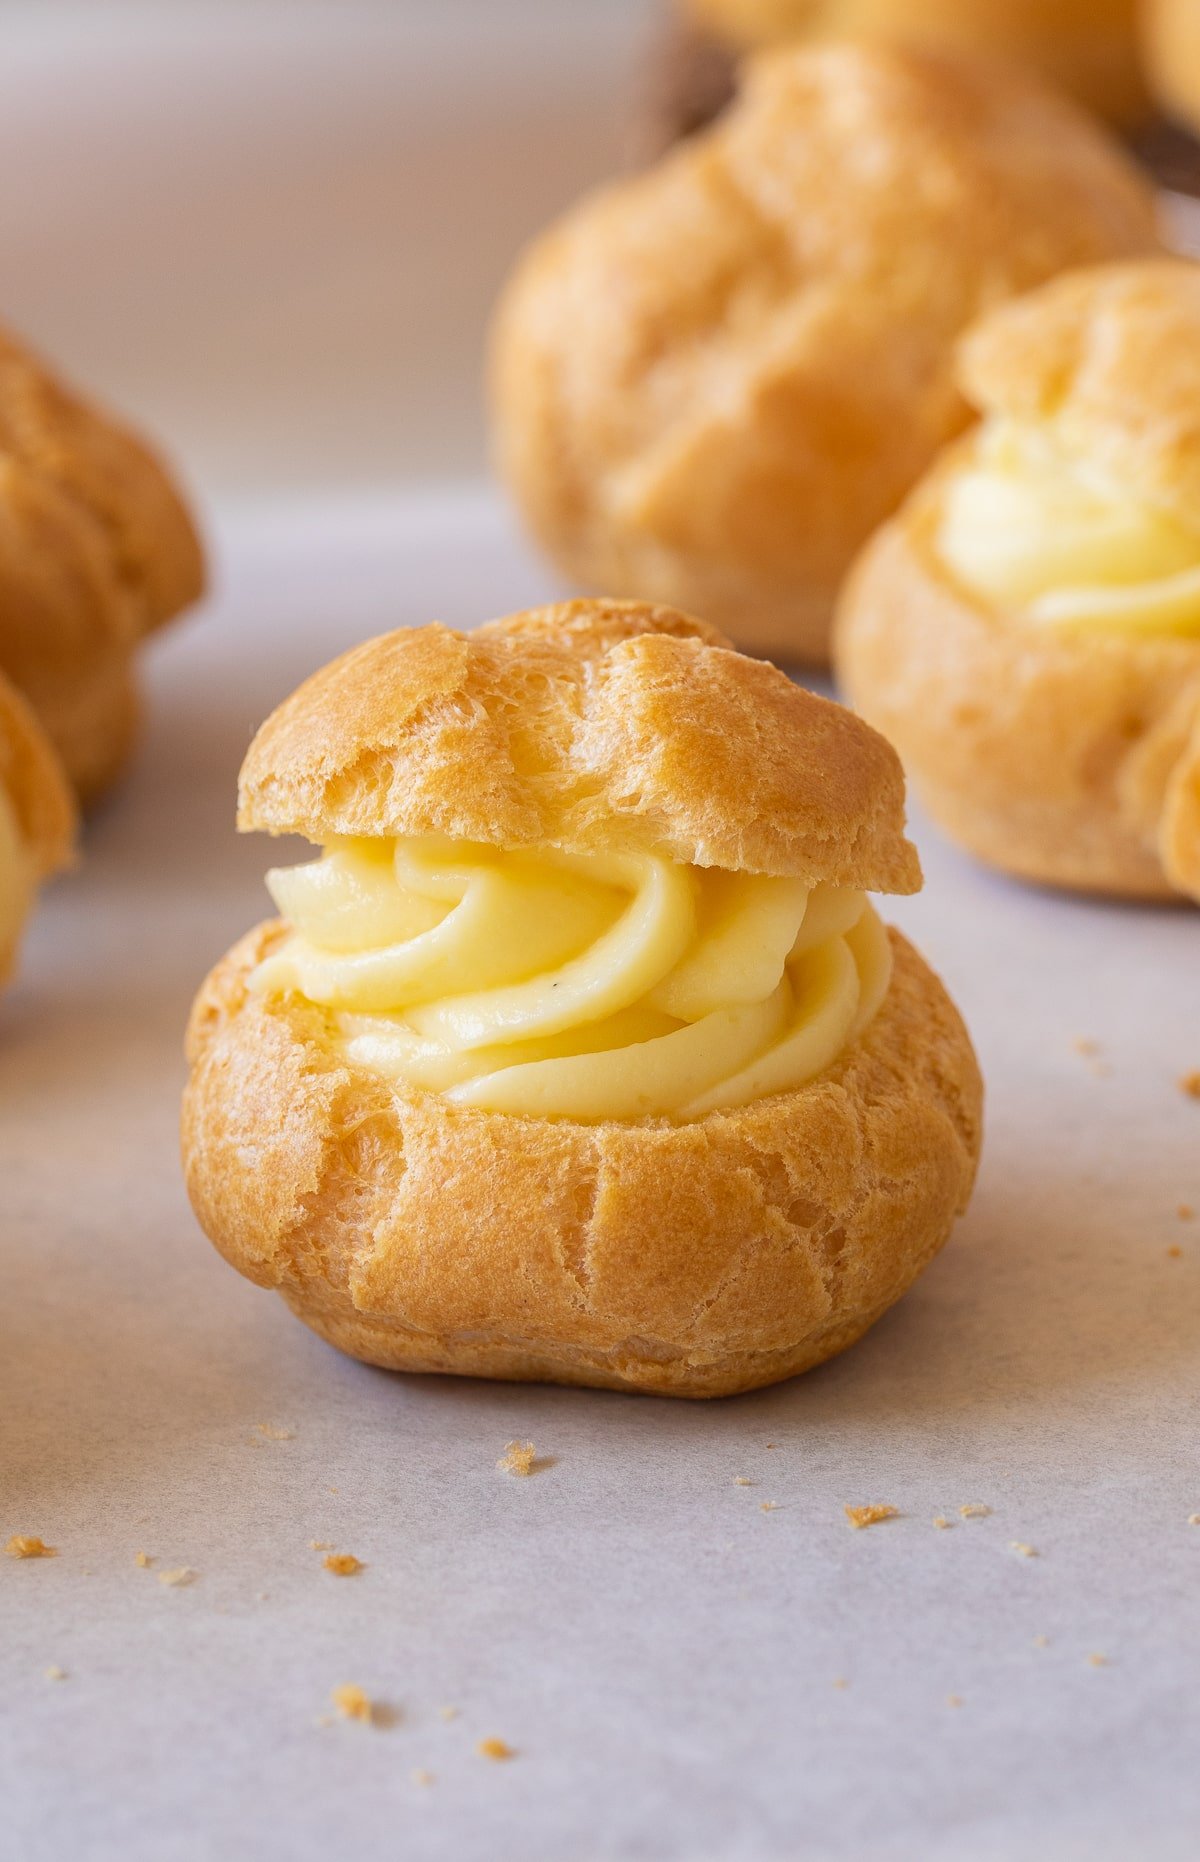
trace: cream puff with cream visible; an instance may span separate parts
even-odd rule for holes
[[[954,837],[982,858],[1030,879],[1144,898],[1200,893],[1200,267],[1161,261],[1077,272],[987,317],[967,336],[960,355],[963,387],[983,416],[978,427],[942,459],[896,519],[869,545],[843,597],[837,635],[838,669],[853,703],[897,744],[929,809]]]
[[[0,985],[8,979],[16,959],[20,939],[41,882],[69,861],[75,828],[75,811],[67,780],[53,749],[28,705],[0,674]]]
[[[713,1394],[777,1380],[843,1349],[898,1297],[942,1243],[969,1193],[978,1150],[980,1085],[970,1043],[941,986],[903,939],[884,931],[866,893],[914,890],[920,875],[903,831],[903,787],[892,751],[860,722],[676,613],[636,604],[580,602],[495,623],[467,636],[429,627],[370,642],[317,675],[262,728],[242,770],[242,825],[304,835],[323,852],[268,879],[282,918],[252,934],[214,970],[193,1011],[183,1141],[189,1189],[202,1225],[227,1257],[345,1350],[386,1366]]]

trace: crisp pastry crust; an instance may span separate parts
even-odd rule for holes
[[[1137,53],[1138,0],[682,0],[686,15],[736,49],[754,48],[796,37],[876,36],[898,38],[1023,64],[1111,121],[1126,126],[1145,114],[1146,96]],[[1195,15],[1189,0],[1156,0],[1162,11]]]
[[[854,1342],[903,1293],[941,1247],[970,1194],[980,1143],[981,1082],[966,1031],[937,978],[896,932],[894,981],[876,1020],[827,1072],[802,1089],[686,1125],[547,1122],[461,1109],[432,1094],[406,1098],[373,1073],[347,1065],[330,1040],[324,1012],[300,1000],[249,993],[246,978],[281,934],[277,924],[253,931],[211,974],[193,1010],[182,1138],[189,1194],[205,1231],[230,1262],[255,1283],[277,1289],[312,1329],[348,1353],[388,1368],[638,1389],[689,1397],[717,1396],[773,1382],[821,1362]]]
[[[1054,632],[993,609],[950,578],[934,544],[940,486],[952,457],[866,549],[843,594],[836,637],[837,674],[853,704],[897,745],[923,801],[948,834],[987,863],[1035,881],[1087,891],[1148,898],[1200,893],[1200,640]]]
[[[892,747],[843,708],[793,685],[777,668],[733,652],[707,624],[647,603],[580,601],[538,609],[461,634],[437,625],[369,640],[315,674],[263,725],[242,767],[239,826],[306,837],[439,835],[504,847],[549,846],[584,852],[609,844],[616,824],[625,844],[651,846],[681,861],[876,891],[912,892],[921,884],[916,852],[903,836],[904,780]]]
[[[824,659],[834,595],[855,552],[969,417],[949,359],[953,340],[981,310],[1070,266],[1157,250],[1153,193],[1137,171],[1074,107],[1019,76],[958,59],[876,45],[786,49],[750,61],[738,101],[714,126],[645,174],[591,196],[531,247],[504,293],[494,327],[491,376],[497,461],[536,537],[576,582],[671,602],[710,616],[741,644],[790,659]]]
[[[31,893],[41,881],[70,862],[76,824],[75,808],[71,791],[56,754],[31,707],[0,674],[0,798],[6,819],[15,827],[17,845],[14,851],[26,869],[20,876],[0,871],[0,983],[8,979],[21,926],[24,884],[15,914],[10,908],[14,902],[9,891],[27,878]]]
[[[27,694],[53,741],[79,794],[87,799],[109,784],[126,758],[136,723],[134,655],[143,638],[197,598],[204,584],[201,548],[185,505],[158,458],[133,433],[69,389],[16,341],[0,332],[0,668]]]
[[[1192,0],[1142,0],[1140,15],[1142,46],[1151,92],[1167,117],[1195,131],[1200,129],[1200,11]]]

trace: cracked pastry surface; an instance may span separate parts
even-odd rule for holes
[[[856,551],[970,416],[950,364],[951,343],[982,309],[1070,267],[1157,249],[1152,190],[1096,125],[1033,82],[958,59],[881,45],[776,50],[749,61],[739,99],[717,124],[645,173],[594,193],[531,245],[506,288],[494,318],[491,377],[497,463],[535,537],[577,584],[668,601],[710,617],[743,645],[789,659],[824,659],[836,591]]]
[[[846,590],[838,626],[838,668],[853,701],[898,745],[927,804],[951,834],[984,859],[1035,880],[1147,898],[1200,892],[1200,267],[1165,260],[1080,271],[993,313],[968,334],[960,351],[963,384],[983,416],[978,428],[943,458],[899,515],[868,547]]]
[[[145,637],[191,603],[203,590],[201,547],[185,505],[161,462],[137,435],[65,385],[22,344],[0,330],[0,668],[33,704],[81,799],[88,800],[111,783],[129,752],[137,724],[135,653]]]
[[[460,635],[428,628],[370,642],[317,675],[264,726],[242,771],[242,824],[304,833],[328,849],[322,859],[271,876],[285,919],[255,930],[212,972],[193,1009],[183,1132],[188,1189],[205,1230],[231,1261],[341,1348],[387,1366],[717,1395],[792,1374],[848,1345],[900,1294],[944,1241],[971,1188],[979,1142],[980,1082],[968,1039],[939,982],[903,940],[883,932],[863,893],[918,885],[893,753],[846,713],[729,650],[702,624],[639,604],[574,602]]]
[[[75,831],[75,809],[69,786],[54,751],[29,706],[0,673],[0,986],[8,979],[14,965],[22,931],[42,881],[69,862]]]

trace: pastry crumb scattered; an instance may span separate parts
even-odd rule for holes
[[[29,1559],[50,1558],[58,1556],[58,1548],[46,1544],[39,1536],[14,1534],[8,1541],[5,1547],[6,1554],[13,1559]]]
[[[478,1755],[496,1762],[501,1762],[509,1760],[516,1756],[515,1750],[508,1745],[504,1740],[496,1737],[488,1737],[478,1742],[476,1749]]]
[[[773,1500],[769,1500],[760,1503],[760,1510],[766,1514],[775,1510],[779,1510],[781,1503]]]
[[[45,1679],[52,1681],[61,1681],[68,1678],[67,1671],[60,1666],[56,1665],[51,1665],[46,1668],[44,1672]]]
[[[899,1508],[887,1503],[871,1503],[857,1506],[847,1504],[844,1508],[845,1516],[853,1528],[859,1530],[898,1516]]]
[[[533,1443],[513,1440],[506,1444],[505,1452],[496,1465],[499,1470],[520,1477],[530,1476],[534,1471],[536,1459],[536,1451]]]
[[[1194,1206],[1184,1203],[1180,1203],[1177,1207],[1176,1213],[1179,1220],[1189,1222],[1195,1219],[1196,1212]]]
[[[331,1700],[338,1713],[348,1719],[367,1723],[371,1723],[375,1716],[375,1707],[366,1693],[360,1686],[353,1684],[340,1684],[331,1691]]]
[[[965,1703],[962,1696],[952,1693],[947,1696],[947,1705],[953,1708],[960,1707]]]
[[[178,1588],[189,1586],[197,1580],[198,1573],[190,1567],[183,1566],[162,1571],[157,1574],[158,1582],[165,1587]]]
[[[988,1505],[981,1503],[966,1503],[958,1508],[960,1517],[965,1519],[990,1517],[992,1510]]]
[[[346,1553],[331,1553],[323,1558],[323,1568],[336,1576],[351,1576],[366,1568],[356,1556]]]
[[[1049,1638],[1043,1634],[1033,1637],[1032,1646],[1039,1649],[1043,1649],[1049,1646]]]
[[[268,1422],[259,1422],[256,1426],[257,1432],[265,1439],[276,1441],[289,1441],[295,1439],[296,1432],[291,1429],[278,1426]]]
[[[733,1477],[733,1484],[743,1487],[749,1487],[754,1483],[747,1477],[741,1476]]]
[[[953,1522],[944,1515],[938,1515],[933,1517],[933,1523],[934,1527],[940,1530],[952,1529]]]
[[[1108,1665],[1108,1657],[1102,1653],[1094,1652],[1088,1655],[1089,1666],[1098,1667],[1103,1667]]]
[[[440,1719],[448,1722],[454,1720],[458,1715],[459,1710],[456,1706],[450,1705],[444,1705],[438,1709]]]
[[[1179,1081],[1180,1091],[1186,1096],[1200,1100],[1200,1070],[1193,1070],[1182,1077]]]
[[[1101,1051],[1100,1044],[1093,1039],[1086,1037],[1076,1037],[1072,1043],[1074,1051],[1082,1057],[1096,1057]]]
[[[309,1548],[313,1550],[323,1552],[335,1550],[334,1542],[314,1539],[309,1541]]]
[[[142,1568],[147,1568],[152,1564],[153,1560],[152,1555],[147,1554],[144,1550],[138,1550],[134,1557],[134,1562],[137,1567]]]
[[[835,1689],[844,1690],[849,1687],[849,1681],[843,1677],[836,1677],[832,1684]]]
[[[422,1787],[430,1786],[434,1781],[434,1774],[426,1769],[414,1769],[411,1774],[411,1780],[414,1785]]]
[[[1177,1244],[1167,1246],[1166,1253],[1169,1258],[1178,1259],[1183,1257],[1183,1250],[1181,1246]]]
[[[1036,1549],[1030,1544],[1018,1541],[1010,1541],[1010,1548],[1021,1556],[1027,1558],[1032,1558],[1038,1556]]]

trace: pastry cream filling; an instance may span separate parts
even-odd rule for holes
[[[1200,533],[1128,495],[1089,463],[1058,445],[1052,431],[996,418],[983,423],[967,462],[949,477],[943,492],[937,543],[942,559],[961,583],[995,604],[1048,627],[1104,629],[1129,633],[1200,635]]]
[[[327,1009],[344,1055],[402,1085],[493,1112],[594,1121],[665,1115],[685,1120],[799,1086],[826,1068],[873,1017],[889,986],[892,959],[886,933],[862,893],[799,881],[685,866],[647,853],[518,852],[431,838],[337,841],[312,863],[269,873],[267,883],[290,935],[255,971],[257,992],[298,995]]]
[[[6,790],[0,785],[0,972],[4,969],[17,945],[22,927],[31,904],[35,887],[34,868],[12,802]]]

